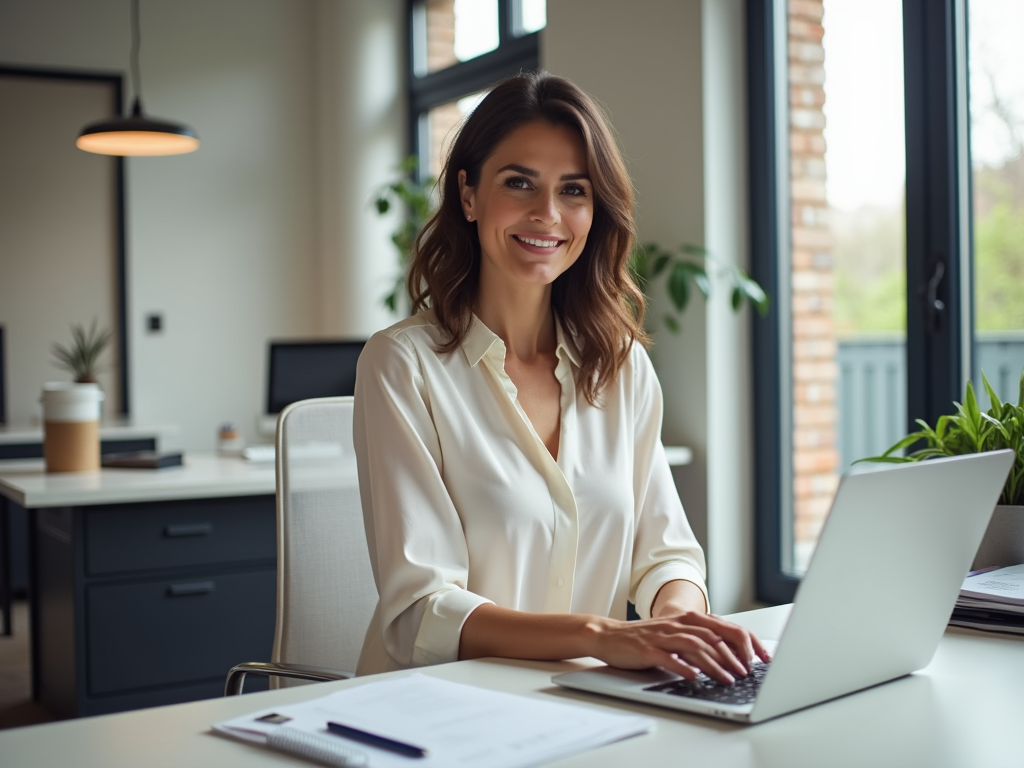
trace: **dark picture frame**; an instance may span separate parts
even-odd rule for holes
[[[120,416],[128,416],[130,412],[130,401],[128,362],[127,284],[126,275],[126,225],[125,204],[126,186],[124,158],[111,156],[110,160],[114,165],[114,182],[115,194],[114,205],[116,310],[116,347],[115,351],[120,393]],[[122,111],[124,94],[123,76],[119,73],[82,70],[30,67],[0,63],[0,78],[34,78],[70,81],[86,81],[110,86],[110,115],[120,115]],[[4,392],[2,379],[0,379],[0,423],[4,422]]]

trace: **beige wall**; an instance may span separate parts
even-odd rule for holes
[[[553,0],[548,7],[548,26],[542,35],[541,66],[573,80],[606,105],[618,134],[636,187],[640,238],[673,247],[685,242],[705,245],[721,259],[743,262],[746,251],[744,102],[742,0],[685,0],[669,3],[658,0]],[[660,329],[653,354],[666,398],[664,440],[692,447],[695,462],[677,474],[681,498],[697,528],[707,529],[709,576],[714,611],[725,612],[747,607],[752,590],[750,487],[749,376],[745,318],[733,317],[728,308],[727,291],[721,290],[707,306],[698,299],[687,312],[680,337]],[[657,317],[665,310],[658,295],[651,312]]]
[[[72,142],[83,125],[109,115],[114,89],[108,82],[6,76],[0,79],[0,101],[5,113],[0,125],[0,321],[5,337],[7,422],[28,423],[39,416],[40,385],[47,380],[70,380],[72,375],[53,366],[51,343],[71,344],[71,324],[115,328],[117,320],[117,277],[115,159],[80,152]],[[119,369],[112,366],[117,357],[109,350],[104,362],[112,365],[98,376],[106,397],[105,412],[120,412]]]
[[[386,178],[404,150],[404,122],[394,52],[402,39],[404,4],[399,0],[369,4],[322,0],[148,0],[142,3],[142,78],[147,111],[187,123],[198,131],[203,146],[191,156],[127,159],[128,330],[132,416],[146,423],[177,424],[181,431],[167,445],[196,451],[213,449],[218,422],[235,420],[252,440],[264,397],[266,341],[270,338],[318,334],[365,335],[390,320],[372,309],[379,290],[374,270],[387,272],[393,260],[385,222],[378,221],[367,206],[373,187]],[[0,0],[0,61],[7,64],[126,72],[130,42],[128,0]],[[370,101],[375,105],[371,123],[352,128],[350,116]],[[145,316],[153,311],[164,315],[165,330],[157,335],[145,332]]]

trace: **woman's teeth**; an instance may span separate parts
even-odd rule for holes
[[[522,242],[537,247],[541,247],[548,248],[557,246],[560,242],[557,240],[547,240],[537,239],[520,236],[515,237]]]

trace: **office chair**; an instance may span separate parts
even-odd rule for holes
[[[277,619],[271,663],[249,662],[232,667],[226,680],[225,695],[240,694],[246,674],[270,675],[272,688],[288,685],[290,680],[322,681],[352,678],[377,599],[365,537],[352,436],[353,397],[335,397],[304,400],[288,405],[279,416],[276,438],[276,491],[278,558]]]

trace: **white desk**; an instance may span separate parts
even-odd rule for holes
[[[275,465],[204,455],[185,455],[185,466],[162,469],[104,469],[93,472],[46,474],[41,460],[0,461],[0,496],[28,510],[32,572],[30,581],[33,696],[58,716],[90,715],[216,696],[222,688],[222,671],[241,659],[269,659],[272,644],[276,586]]]
[[[550,676],[593,661],[553,663],[486,660],[443,665],[423,671],[446,679],[536,697],[554,697],[567,702],[642,712],[657,719],[657,728],[651,733],[551,763],[559,767],[618,768],[625,766],[708,766],[712,768],[823,768],[848,766],[852,768],[999,768],[1024,764],[1024,750],[1017,735],[1024,718],[1024,640],[951,629],[945,636],[931,665],[920,673],[755,726],[742,726],[640,705],[565,691],[550,684]],[[346,681],[23,728],[0,732],[0,763],[27,768],[74,764],[77,768],[151,768],[189,766],[247,767],[312,765],[211,735],[209,724],[274,704],[300,700],[372,679]],[[732,616],[767,639],[778,635],[787,615],[787,606]]]
[[[95,471],[67,473],[45,473],[43,461],[38,459],[0,461],[0,494],[24,507],[34,509],[132,502],[138,503],[186,499],[273,494],[275,490],[275,467],[273,463],[248,462],[238,458],[199,454],[185,454],[182,466],[156,470],[140,469],[103,469]]]

